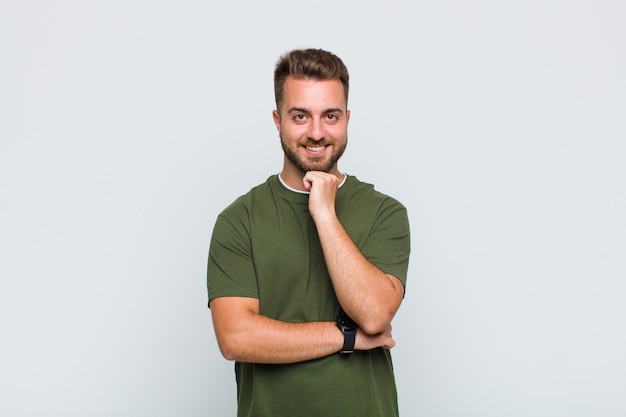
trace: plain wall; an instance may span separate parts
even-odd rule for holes
[[[236,197],[281,169],[282,153],[273,122],[273,65],[280,54],[294,47],[321,47],[341,55],[351,71],[349,146],[339,167],[402,201],[410,212],[412,251],[406,299],[394,322],[394,354],[402,415],[436,417],[609,417],[626,416],[626,306],[626,3],[617,0],[527,1],[285,1],[248,2],[170,1],[1,1],[0,9],[0,416],[39,416],[217,416],[235,416],[234,366],[219,355],[206,304],[205,269],[210,234],[217,214]]]

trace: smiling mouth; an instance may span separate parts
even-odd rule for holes
[[[313,146],[306,146],[306,149],[312,152],[319,152],[325,149],[325,145],[315,145]]]

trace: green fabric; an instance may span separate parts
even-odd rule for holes
[[[208,265],[208,300],[223,296],[258,297],[261,315],[290,322],[334,321],[340,309],[324,260],[315,225],[308,211],[308,195],[288,190],[275,174],[226,208],[218,217],[212,235]],[[286,365],[235,364],[238,393],[238,416],[263,417],[335,416],[390,417],[398,414],[396,392],[390,351],[381,348],[368,351],[356,351],[348,359],[336,354],[315,360]],[[406,209],[397,201],[376,191],[372,185],[361,182],[355,177],[349,176],[339,189],[336,200],[336,211],[339,219],[349,235],[366,258],[386,273],[394,275],[406,285],[410,240]]]

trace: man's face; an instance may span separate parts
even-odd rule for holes
[[[300,79],[288,77],[285,83],[281,108],[274,111],[274,121],[279,131],[282,146],[286,156],[285,169],[296,169],[303,173],[314,170],[332,173],[338,172],[336,164],[343,153],[347,143],[347,129],[350,113],[346,107],[346,102],[342,83],[338,79],[330,80]]]

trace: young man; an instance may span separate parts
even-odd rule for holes
[[[390,350],[395,344],[391,332],[391,321],[403,300],[410,249],[409,225],[406,210],[398,201],[376,191],[373,186],[340,172],[337,164],[347,144],[349,74],[341,59],[325,50],[292,50],[280,58],[274,72],[276,108],[273,115],[285,155],[282,170],[235,201],[218,216],[211,240],[208,264],[208,296],[217,340],[224,358],[235,361],[239,416],[268,417],[353,417],[389,417],[398,415],[397,398]]]

